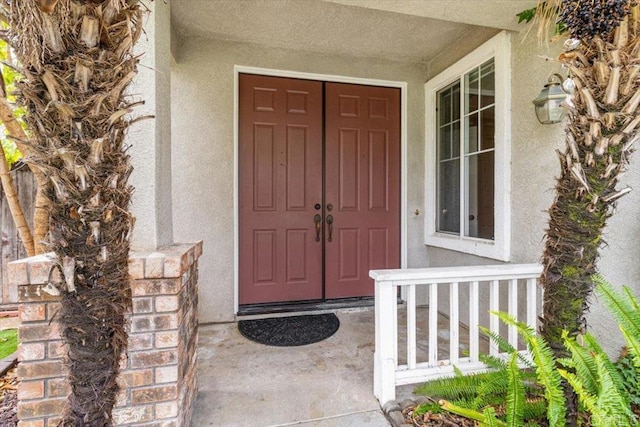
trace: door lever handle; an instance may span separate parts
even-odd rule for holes
[[[320,214],[316,214],[314,217],[315,226],[316,232],[316,236],[315,240],[316,242],[320,242],[320,236],[322,225],[322,218]]]
[[[334,220],[332,215],[328,215],[326,219],[326,222],[328,226],[328,242],[332,242],[333,222]]]

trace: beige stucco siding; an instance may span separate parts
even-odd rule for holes
[[[234,90],[234,65],[405,82],[408,84],[408,189],[408,266],[426,266],[426,249],[423,244],[423,214],[424,114],[423,85],[426,73],[423,65],[361,58],[343,57],[271,48],[263,46],[217,41],[189,40],[180,49],[180,63],[174,65],[172,72],[173,120],[173,184],[174,230],[176,241],[191,241],[204,238],[204,253],[200,261],[200,320],[204,322],[233,321],[234,271],[234,220],[233,211],[234,145],[233,136]],[[419,209],[420,215],[414,215],[415,209]]]
[[[440,55],[428,64],[400,63],[375,59],[344,57],[221,41],[189,39],[178,48],[179,63],[172,65],[172,172],[174,236],[176,241],[204,240],[205,252],[200,261],[200,321],[205,322],[230,321],[234,319],[234,141],[234,65],[238,65],[321,74],[399,81],[408,83],[407,174],[408,267],[489,264],[498,261],[424,246],[424,82],[452,64],[492,35],[485,31],[472,40],[466,40]],[[546,210],[553,201],[554,178],[559,170],[555,149],[562,147],[563,126],[559,125],[543,126],[536,121],[531,102],[545,83],[549,73],[562,71],[558,64],[542,60],[539,56],[556,56],[559,47],[539,47],[534,36],[512,34],[511,187],[511,263],[538,262],[541,257],[547,217]],[[640,226],[637,220],[640,203],[640,191],[634,191],[620,202],[618,212],[610,222],[606,235],[609,245],[603,252],[599,268],[613,283],[633,285],[639,291],[640,267],[638,261]],[[610,332],[615,326],[595,303],[590,318],[591,329],[611,350],[620,344],[619,338]],[[635,161],[623,182],[639,189],[640,175]]]
[[[556,57],[560,50],[560,45],[539,46],[535,34],[512,34],[512,55],[511,188],[511,263],[540,262],[544,248],[544,237],[548,216],[546,212],[553,201],[555,178],[559,173],[559,163],[555,149],[563,149],[564,128],[561,124],[551,125],[541,125],[536,120],[532,102],[546,82],[549,74],[556,72],[566,75],[557,62],[545,61],[542,57]],[[603,249],[599,269],[612,283],[633,285],[636,294],[640,293],[640,266],[638,255],[640,247],[640,174],[637,155],[620,185],[629,185],[637,189],[620,201],[617,212],[604,233],[609,246]],[[588,319],[590,329],[611,352],[615,351],[622,343],[615,324],[595,298]],[[429,266],[492,264],[498,261],[436,248],[428,247]],[[456,58],[440,58],[437,66],[430,69],[438,73],[447,62],[454,63]],[[444,303],[447,297],[446,292],[442,298]]]

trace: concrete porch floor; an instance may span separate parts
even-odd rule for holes
[[[251,342],[240,334],[235,323],[200,326],[198,356],[198,394],[192,421],[192,427],[209,426],[306,426],[339,427],[345,426],[385,427],[390,425],[383,414],[373,392],[374,309],[354,311],[341,311],[337,313],[341,323],[335,335],[319,343],[298,347],[271,347]],[[439,323],[439,346],[445,354],[448,350],[448,320],[440,315]],[[427,330],[428,309],[418,309],[418,336]],[[398,400],[411,396],[413,386],[398,387]],[[424,344],[418,343],[418,353],[425,350]],[[401,343],[399,353],[402,362],[404,350]],[[402,326],[399,333],[401,342],[404,334]],[[461,331],[461,340],[465,342],[464,331]]]

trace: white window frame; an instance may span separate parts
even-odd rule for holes
[[[509,261],[510,255],[511,221],[510,215],[511,173],[511,44],[509,32],[503,31],[433,78],[425,84],[425,164],[426,168],[425,179],[425,213],[425,245],[432,246],[503,261]],[[495,65],[495,103],[494,222],[494,240],[489,240],[464,236],[464,222],[461,222],[460,235],[437,232],[437,172],[438,168],[437,147],[437,92],[462,79],[466,73],[478,67],[493,57]],[[461,219],[465,212],[464,197],[461,201]],[[461,138],[465,137],[461,126]],[[461,166],[463,161],[463,156],[461,152]]]

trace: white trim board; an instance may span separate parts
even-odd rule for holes
[[[509,32],[503,31],[439,74],[428,81],[425,85],[425,216],[424,242],[428,246],[437,247],[503,261],[510,261],[511,225],[511,70],[511,44]],[[495,176],[494,203],[495,237],[494,241],[449,234],[437,232],[436,228],[437,160],[437,137],[436,97],[437,91],[458,80],[466,73],[491,58],[494,58],[496,87],[495,92],[496,123],[495,138]],[[464,201],[461,199],[461,213],[464,212]]]
[[[239,142],[238,137],[239,113],[239,74],[255,74],[267,76],[294,78],[319,81],[355,84],[396,88],[400,89],[401,124],[400,129],[401,165],[400,216],[401,220],[400,229],[400,268],[407,268],[408,230],[407,217],[407,181],[408,177],[407,160],[408,86],[406,82],[373,79],[311,73],[236,65],[234,65],[234,117],[233,121],[234,141],[234,274],[234,315],[237,315],[239,307],[239,216],[238,193],[238,155]]]

